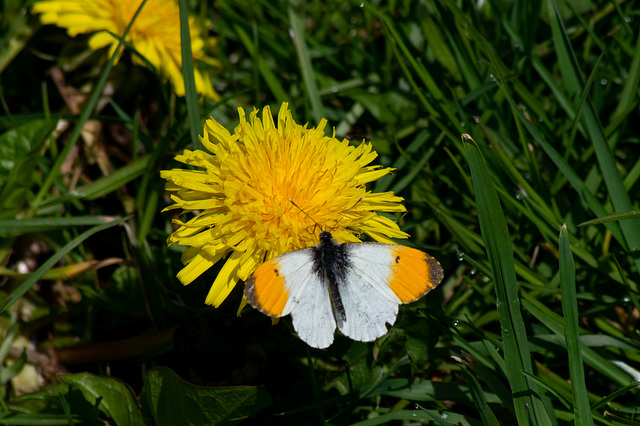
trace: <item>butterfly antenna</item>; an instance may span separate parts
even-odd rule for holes
[[[354,203],[355,204],[348,209],[339,219],[336,223],[331,229],[335,229],[340,221],[354,208],[363,200],[364,196],[362,196]],[[291,199],[287,200],[294,205],[297,208],[320,228],[322,229],[322,227],[305,211],[299,206]]]
[[[314,224],[320,228],[322,228],[308,213],[295,203],[292,199],[288,199],[289,202],[297,208],[306,216],[312,221],[314,222]]]
[[[361,196],[354,204],[354,205],[349,208],[340,218],[332,228],[333,230],[338,225],[341,220],[363,200],[364,196]]]

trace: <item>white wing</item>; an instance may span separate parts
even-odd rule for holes
[[[390,245],[378,243],[348,243],[348,251],[350,262],[350,268],[345,281],[340,286],[340,294],[344,307],[346,318],[344,322],[337,316],[337,325],[343,334],[354,340],[366,342],[373,341],[387,333],[386,322],[393,326],[398,313],[398,306],[401,302],[387,284],[391,273],[391,263],[383,261],[390,258]]]
[[[333,343],[336,326],[328,286],[323,276],[318,275],[313,269],[313,249],[303,249],[287,253],[278,257],[281,271],[285,279],[285,285],[289,291],[289,297],[282,315],[291,314],[293,326],[300,338],[312,347],[322,349],[329,347]]]

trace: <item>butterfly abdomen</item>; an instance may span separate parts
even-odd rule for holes
[[[322,277],[324,282],[328,284],[331,297],[336,314],[344,321],[346,321],[346,314],[340,294],[340,285],[345,282],[350,266],[350,262],[347,251],[348,247],[347,245],[336,243],[329,231],[323,231],[320,236],[320,242],[314,249],[314,264],[313,269],[315,273]]]

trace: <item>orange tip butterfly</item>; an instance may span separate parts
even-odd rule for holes
[[[393,326],[398,313],[399,305],[416,301],[438,285],[443,279],[443,269],[435,258],[419,250],[400,245],[370,242],[364,243],[337,243],[328,230],[320,233],[320,242],[314,247],[300,249],[283,254],[261,264],[246,281],[244,291],[246,299],[254,308],[271,317],[281,317],[291,314],[294,329],[299,337],[311,347],[322,349],[332,344],[336,327],[346,336],[356,341],[371,342],[387,333],[386,322]]]

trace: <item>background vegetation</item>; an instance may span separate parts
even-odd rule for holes
[[[211,35],[219,38],[218,55],[224,70],[214,80],[223,102],[198,99],[191,90],[181,99],[150,70],[133,65],[127,52],[100,84],[110,59],[105,51],[90,52],[83,36],[69,38],[61,28],[41,26],[28,5],[15,0],[2,2],[0,65],[0,210],[1,312],[0,377],[3,424],[221,424],[249,419],[246,424],[537,424],[636,424],[639,414],[640,344],[636,326],[639,318],[640,224],[637,218],[640,176],[638,98],[640,72],[639,7],[634,1],[451,1],[249,1],[187,2],[190,13],[211,19]],[[312,350],[294,336],[288,318],[274,327],[265,316],[249,309],[238,319],[240,288],[217,310],[203,304],[215,270],[185,288],[177,280],[181,247],[166,247],[172,215],[160,212],[169,202],[158,171],[176,166],[171,157],[192,144],[192,132],[210,115],[231,130],[237,122],[237,108],[273,107],[288,100],[298,122],[315,124],[325,116],[341,138],[372,140],[381,164],[398,169],[371,189],[392,190],[405,198],[408,214],[398,218],[411,243],[437,257],[445,269],[445,282],[427,297],[403,309],[395,326],[374,344],[363,344],[339,337],[327,351]]]

